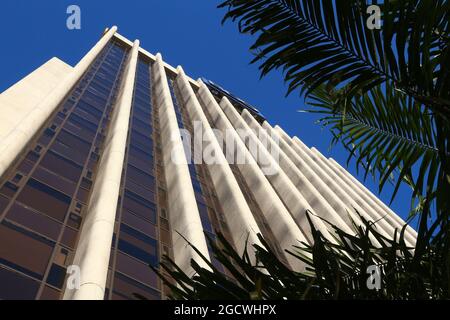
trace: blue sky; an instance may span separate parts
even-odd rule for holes
[[[248,49],[254,40],[252,36],[238,34],[237,25],[231,22],[221,25],[221,19],[226,11],[215,8],[220,1],[213,0],[129,0],[125,1],[87,0],[43,0],[39,1],[15,0],[2,0],[0,6],[0,30],[3,43],[0,62],[0,93],[55,55],[71,65],[75,65],[99,38],[105,27],[117,25],[121,34],[132,40],[138,38],[141,42],[141,46],[153,53],[161,52],[165,60],[174,66],[182,65],[187,74],[196,79],[202,76],[212,80],[259,109],[273,125],[279,124],[291,135],[297,135],[309,146],[314,146],[327,156],[331,156],[345,166],[348,153],[338,146],[330,150],[331,133],[315,124],[317,116],[296,112],[306,108],[303,99],[295,93],[285,98],[286,87],[283,82],[281,73],[277,71],[260,80],[257,65],[248,65],[253,56]],[[400,215],[405,218],[409,212],[410,190],[403,186],[391,207]],[[82,13],[81,30],[70,30],[66,29],[67,7],[73,4],[79,5]],[[380,196],[384,202],[389,201],[392,188],[386,188]],[[376,184],[371,181],[365,181],[366,185],[377,194]],[[352,163],[348,169],[352,174],[356,175],[355,167]]]

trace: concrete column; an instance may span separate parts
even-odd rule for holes
[[[391,218],[391,214],[387,213],[385,209],[379,206],[369,199],[363,199],[360,193],[357,192],[357,187],[347,181],[345,181],[331,169],[326,158],[312,151],[297,138],[295,142],[294,139],[290,140],[295,151],[309,158],[311,162],[315,164],[324,171],[329,178],[327,183],[336,188],[336,192],[340,194],[343,192],[342,199],[348,198],[353,199],[359,206],[363,208],[368,215],[366,218],[372,221],[377,221],[377,229],[386,231],[392,238],[396,228],[402,228],[399,224]],[[405,239],[408,245],[414,246],[415,242],[415,237],[411,235],[408,229],[405,233]],[[277,131],[281,133],[283,129],[276,127]],[[399,217],[395,214],[396,217]]]
[[[262,245],[256,235],[261,232],[243,195],[218,141],[210,126],[208,121],[182,68],[178,66],[177,86],[179,90],[182,107],[186,108],[194,130],[191,142],[199,145],[198,154],[194,154],[194,160],[200,160],[207,168],[211,177],[217,196],[219,202],[223,210],[235,247],[241,255],[246,248],[251,256],[256,262],[254,254],[253,244]]]
[[[374,195],[363,185],[336,162],[332,159],[327,159],[321,155],[319,151],[313,148],[312,152],[323,157],[323,160],[327,160],[325,163],[341,177],[345,182],[352,186],[357,193],[369,203],[375,207],[380,208],[384,213],[383,218],[388,221],[397,228],[400,229],[407,223],[404,221],[385,204]],[[409,240],[410,243],[414,245],[416,241],[417,236],[417,232],[413,228],[408,225],[406,229],[405,236],[406,240]]]
[[[307,238],[311,244],[313,240],[308,220],[307,222],[306,211],[310,211],[312,214],[311,218],[315,226],[325,237],[334,242],[334,239],[324,222],[316,216],[317,214],[289,178],[255,134],[246,123],[226,97],[220,101],[220,106],[232,125],[236,130],[239,136],[262,171],[267,173],[266,177],[272,185],[278,196],[284,203],[301,231]]]
[[[114,25],[100,40],[83,58],[73,69],[68,76],[47,95],[43,100],[39,102],[27,116],[0,142],[0,177],[13,165],[17,157],[21,154],[28,144],[30,140],[34,137],[70,91],[76,84],[92,63],[101,51],[114,35],[117,29]]]
[[[266,121],[262,126],[270,133],[277,134],[280,139],[280,146],[297,166],[313,184],[316,188],[322,190],[322,193],[327,200],[332,203],[350,208],[355,213],[354,209],[368,221],[378,221],[377,230],[383,235],[388,238],[392,237],[394,233],[394,229],[384,220],[379,221],[380,217],[373,209],[365,205],[365,203],[357,199],[356,195],[349,196],[345,189],[345,185],[339,184],[337,180],[330,177],[319,164],[319,162],[313,160],[287,137],[278,130],[273,129]],[[357,222],[362,224],[362,221],[358,218]]]
[[[345,174],[345,175],[335,171],[332,167],[332,163],[327,159],[318,151],[314,148],[310,149],[299,139],[295,137],[291,139],[283,129],[276,125],[275,129],[284,139],[290,143],[293,148],[299,155],[303,155],[308,158],[325,172],[332,179],[330,179],[334,184],[339,186],[353,199],[362,207],[372,212],[371,216],[372,220],[377,220],[381,219],[379,224],[383,224],[386,231],[392,234],[394,228],[402,228],[405,223],[391,210],[383,204],[384,207],[381,206],[368,196],[361,191],[359,186],[356,186],[350,179],[357,180],[341,167]],[[416,236],[414,230],[408,226],[405,233],[405,239],[409,245],[414,245]],[[372,195],[378,202],[382,203],[378,198]],[[369,194],[371,192],[366,189]]]
[[[244,120],[259,138],[267,142],[268,148],[275,151],[278,156],[279,165],[282,169],[289,177],[296,187],[301,193],[319,216],[324,219],[332,223],[344,231],[350,234],[354,234],[355,232],[352,227],[352,224],[348,216],[351,214],[351,209],[344,206],[340,206],[333,203],[330,204],[322,195],[323,190],[317,189],[311,183],[289,158],[283,150],[278,145],[277,137],[268,135],[260,125],[246,109],[242,113],[242,117]]]
[[[191,266],[191,259],[195,259],[198,264],[205,268],[209,268],[206,264],[185,240],[191,243],[209,260],[210,258],[199,212],[197,205],[193,187],[179,128],[164,66],[161,55],[157,53],[155,62],[152,67],[153,77],[153,95],[155,106],[158,108],[164,169],[167,190],[169,218],[172,229],[172,239],[174,256],[174,260],[181,269],[191,276],[195,273]]]
[[[233,152],[233,158],[231,159],[227,156],[228,161],[235,163],[246,182],[250,190],[258,204],[266,220],[270,222],[270,227],[275,239],[282,249],[286,249],[293,250],[293,245],[301,246],[301,242],[309,243],[308,241],[283,203],[245,146],[245,145],[220,107],[206,85],[199,79],[200,88],[198,94],[200,101],[211,117],[212,126],[221,131],[223,136],[226,137],[226,144],[223,148],[223,153]],[[289,254],[285,254],[286,259],[291,267],[295,270],[299,271],[304,270],[304,264],[298,259]],[[230,150],[232,145],[234,150]]]
[[[64,299],[83,300],[103,300],[108,271],[113,233],[120,189],[122,171],[124,163],[135,79],[139,45],[139,41],[135,40],[124,76],[118,99],[113,111],[104,149],[99,165],[99,170],[93,186],[92,194],[88,205],[86,217],[82,229],[73,264],[79,266],[81,271],[81,286],[77,291],[66,288]]]

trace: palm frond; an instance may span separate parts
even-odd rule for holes
[[[317,230],[309,219],[314,237],[314,243],[305,247],[293,247],[289,252],[307,265],[308,272],[295,272],[283,264],[260,234],[261,246],[255,244],[254,249],[259,261],[259,266],[254,266],[244,253],[238,253],[228,241],[218,232],[218,240],[210,243],[213,255],[224,265],[234,270],[230,273],[240,275],[233,279],[218,270],[205,269],[193,260],[191,264],[197,275],[190,278],[179,269],[172,260],[168,259],[161,264],[170,275],[170,280],[161,272],[153,268],[166,284],[172,288],[172,298],[185,300],[210,299],[246,300],[251,299],[286,299],[290,300],[307,299],[427,299],[448,297],[448,278],[441,263],[446,252],[439,246],[435,250],[429,249],[421,256],[413,255],[410,247],[405,244],[404,237],[405,228],[397,232],[393,239],[386,238],[378,232],[374,223],[366,220],[359,215],[363,225],[355,228],[355,234],[349,234],[333,226],[338,239],[337,243],[329,240]],[[367,271],[369,266],[377,266],[380,271],[381,290],[372,290],[367,285],[368,276]],[[379,240],[376,245],[372,242],[372,238]],[[439,276],[439,282],[433,277]],[[311,213],[305,212],[308,218]]]
[[[434,112],[448,119],[450,114],[450,74],[447,68],[450,64],[449,28],[450,4],[444,0],[383,1],[380,5],[382,13],[383,25],[380,30],[370,30],[366,25],[367,17],[366,8],[377,1],[355,0],[227,0],[218,7],[229,7],[224,19],[238,20],[240,32],[259,35],[251,49],[259,52],[252,62],[261,62],[260,68],[262,77],[274,69],[281,68],[284,72],[286,81],[289,85],[288,94],[302,86],[301,92],[307,95],[319,85],[332,82],[336,87],[348,86],[347,99],[358,93],[363,93],[381,83],[389,81],[398,89],[429,107]]]
[[[375,87],[365,94],[355,98],[348,104],[344,105],[340,102],[339,93],[323,86],[317,89],[312,93],[308,102],[313,108],[309,112],[319,113],[325,115],[318,121],[323,125],[328,126],[334,136],[333,144],[339,141],[349,150],[348,161],[355,159],[357,164],[365,168],[365,178],[370,173],[374,175],[378,174],[380,191],[388,180],[396,173],[395,188],[392,196],[393,200],[402,181],[407,181],[414,189],[414,196],[424,196],[429,195],[436,189],[436,182],[434,178],[441,167],[433,117],[416,101],[392,89],[388,82],[384,95],[380,86]],[[417,168],[417,174],[413,174],[412,168]]]

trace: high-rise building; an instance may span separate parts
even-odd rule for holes
[[[261,233],[282,261],[292,268],[301,271],[302,265],[283,251],[294,245],[312,240],[305,212],[311,210],[314,225],[327,236],[331,234],[323,218],[351,233],[352,221],[360,221],[355,209],[369,220],[378,220],[379,231],[389,237],[405,223],[400,218],[337,163],[303,144],[299,138],[289,136],[278,126],[272,127],[256,109],[207,79],[192,80],[180,67],[174,68],[163,61],[160,53],[155,56],[117,33],[117,27],[105,31],[99,41],[74,68],[55,57],[0,95],[0,299],[132,299],[139,295],[151,299],[164,299],[168,291],[148,265],[157,267],[163,255],[170,255],[182,269],[191,274],[190,262],[193,257],[201,264],[196,252],[187,244],[188,240],[221,271],[227,272],[210,253],[206,235],[214,239],[219,231],[239,250],[258,242],[257,234]],[[415,231],[408,226],[405,240],[412,245],[416,237]]]

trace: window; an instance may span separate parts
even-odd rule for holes
[[[39,283],[29,278],[12,271],[6,269],[0,266],[0,300],[30,300],[35,299],[37,293],[39,288]]]
[[[91,131],[87,129],[83,126],[78,123],[70,121],[70,118],[66,123],[63,128],[72,134],[77,136],[85,140],[90,142],[93,141],[95,135],[95,131]]]
[[[147,159],[143,159],[138,157],[136,157],[130,154],[128,156],[128,164],[130,164],[135,167],[149,174],[153,174],[153,169],[154,165],[153,158],[151,157]]]
[[[38,279],[42,279],[49,261],[53,248],[53,243],[33,233],[4,221],[0,226],[0,262]],[[4,286],[3,282],[0,287]]]
[[[147,200],[126,189],[125,194],[123,201],[123,208],[124,208],[138,216],[147,220],[155,224],[156,222],[157,209],[155,204]]]
[[[62,241],[61,239],[62,244],[74,250],[76,242],[77,238],[77,231],[69,227],[66,227],[63,234]]]
[[[19,201],[26,205],[50,216],[58,220],[63,221],[71,200],[69,197],[54,189],[41,183],[31,178],[18,197],[18,201]]]
[[[155,225],[146,220],[144,220],[140,218],[132,213],[126,210],[123,210],[122,215],[122,222],[130,226],[135,229],[140,231],[145,234],[151,237],[155,238],[157,237],[157,233]]]
[[[142,134],[135,130],[133,130],[131,134],[130,143],[134,144],[143,149],[146,150],[148,149],[153,150],[153,140],[145,135]]]
[[[48,286],[45,286],[40,297],[40,300],[59,300],[60,298],[61,292]]]
[[[160,229],[160,238],[162,242],[166,244],[170,244],[171,243],[171,239],[170,232],[166,230],[162,229]]]
[[[10,182],[6,182],[0,190],[0,194],[1,194],[9,198],[13,197],[16,192],[17,192],[18,188],[17,186]]]
[[[7,219],[14,221],[39,233],[46,236],[51,239],[56,241],[58,237],[61,226],[61,224],[53,220],[48,217],[37,212],[35,212],[28,208],[17,202],[12,206],[7,215]]]
[[[57,138],[57,140],[62,142],[66,145],[75,150],[76,152],[86,154],[86,156],[89,151],[91,146],[91,143],[87,142],[72,134],[65,130],[61,130]]]
[[[68,121],[69,121],[82,127],[86,130],[88,130],[92,132],[96,132],[97,130],[97,125],[88,121],[85,120],[85,119],[78,116],[74,113],[72,113],[69,118]]]
[[[34,165],[34,163],[25,159],[25,160],[22,161],[18,168],[18,172],[19,171],[27,175],[28,174],[30,173]]]
[[[156,267],[158,264],[158,258],[157,241],[134,229],[123,224],[121,226],[119,241],[119,250],[144,262],[145,263],[150,264]]]
[[[75,110],[72,114],[78,115],[79,117],[90,123],[92,123],[96,125],[98,125],[99,121],[99,119],[86,111],[82,109],[75,109]]]
[[[127,179],[130,179],[137,184],[142,186],[152,191],[155,191],[156,183],[155,179],[154,177],[135,167],[128,165],[127,168]]]
[[[52,264],[52,266],[48,275],[47,279],[47,283],[57,288],[61,289],[64,283],[66,273],[66,269],[56,264]]]
[[[78,230],[81,227],[82,219],[80,216],[74,213],[70,213],[68,221],[68,225]]]
[[[139,281],[152,286],[153,287],[157,287],[159,282],[157,276],[154,272],[148,265],[130,257],[118,251],[117,255],[116,266],[116,270]]]
[[[128,179],[127,180],[125,184],[125,188],[130,191],[146,199],[153,201],[155,201],[155,196],[154,192],[141,186],[141,185],[134,183],[132,180]]]
[[[143,160],[152,160],[153,162],[153,154],[152,150],[148,149],[149,150],[142,150],[141,148],[134,146],[131,145],[129,149],[129,154],[133,156],[134,157],[139,158]]]
[[[72,196],[76,189],[76,183],[62,178],[54,173],[40,166],[33,172],[35,173],[31,176],[34,178],[57,190],[59,190],[68,195]]]
[[[44,146],[47,146],[53,137],[54,135],[54,131],[50,130],[51,129],[46,129],[42,136],[40,138],[38,142],[40,144]]]
[[[0,216],[9,203],[9,199],[1,195],[0,196]]]
[[[161,294],[157,291],[142,284],[122,274],[116,272],[114,280],[113,299],[138,299],[137,295],[142,296],[149,300],[156,300],[161,299]]]

